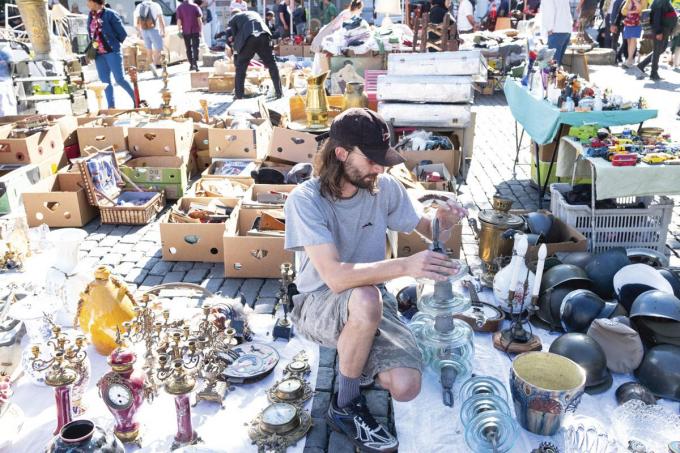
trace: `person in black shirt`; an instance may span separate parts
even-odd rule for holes
[[[276,17],[277,31],[280,36],[285,37],[289,36],[291,32],[290,27],[291,18],[291,14],[289,9],[287,0],[281,0],[278,5]]]
[[[235,99],[243,99],[245,81],[248,65],[256,53],[268,69],[274,86],[276,98],[282,97],[282,90],[278,68],[274,58],[270,32],[261,16],[256,11],[233,11],[226,32],[227,42],[234,52],[235,76]]]
[[[436,24],[440,24],[444,22],[444,18],[448,11],[445,5],[445,0],[432,0],[431,4],[430,13],[429,19],[430,23]]]

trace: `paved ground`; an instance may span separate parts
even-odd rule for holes
[[[160,283],[184,281],[198,283],[214,292],[219,291],[230,298],[241,292],[249,305],[262,312],[270,312],[279,285],[274,279],[224,279],[223,264],[167,262],[161,260],[159,227],[157,223],[139,228],[103,225],[97,220],[86,227],[90,234],[81,246],[83,257],[93,266],[100,264],[110,264],[135,289],[142,291]],[[511,177],[514,154],[514,122],[502,94],[492,96],[478,97],[475,103],[477,112],[476,134],[473,158],[466,184],[461,190],[460,199],[472,210],[472,216],[476,216],[477,210],[490,208],[490,198],[497,191],[516,200],[515,207],[534,210],[537,206],[537,193],[529,184],[529,156],[527,143],[521,153],[516,178]],[[679,130],[675,116],[680,98],[677,94],[680,86],[680,75],[662,67],[661,75],[670,81],[656,84],[646,81],[637,81],[634,76],[617,67],[594,67],[591,78],[604,86],[609,86],[632,97],[641,95],[648,99],[651,107],[660,109],[659,120],[652,122],[675,132]],[[335,382],[336,357],[333,350],[322,350],[316,396],[311,409],[315,424],[307,439],[305,451],[309,453],[332,452],[337,453],[349,452],[353,450],[342,436],[330,431],[323,420]],[[230,103],[231,97],[188,92],[188,74],[182,72],[187,65],[171,67],[170,87],[174,94],[173,100],[183,109],[198,109],[198,98],[210,99],[213,112],[223,111]],[[379,420],[393,426],[392,408],[388,394],[381,390],[373,388],[366,391],[370,407]],[[471,230],[466,226],[464,230],[462,255],[474,269],[479,266],[478,249]],[[143,75],[141,84],[142,96],[153,106],[160,104],[160,80],[148,80],[148,75]],[[680,249],[680,219],[675,211],[668,243],[672,249]],[[672,264],[680,264],[677,255],[672,255]],[[117,97],[124,100],[124,93],[117,89]],[[119,104],[127,108],[127,99]]]

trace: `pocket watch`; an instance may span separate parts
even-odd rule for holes
[[[284,452],[288,446],[294,445],[300,439],[304,437],[313,424],[309,413],[291,404],[285,403],[274,403],[265,408],[255,419],[250,422],[249,435],[253,444],[257,444],[259,451],[265,451]]]

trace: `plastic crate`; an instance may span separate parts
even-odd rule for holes
[[[593,250],[591,219],[592,213],[590,205],[574,205],[568,204],[563,194],[571,190],[571,184],[556,183],[550,185],[551,195],[551,211],[559,219],[581,232],[588,240],[588,250],[597,253],[614,247],[637,248],[648,248],[669,256],[669,251],[666,247],[666,240],[673,209],[673,201],[669,198],[664,196],[654,197],[629,197],[617,199],[617,203],[624,207],[616,209],[597,209],[595,215],[595,226],[596,230],[595,245]],[[625,207],[639,205],[641,202],[645,208]]]

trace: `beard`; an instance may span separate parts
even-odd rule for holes
[[[344,175],[345,179],[355,186],[361,189],[373,190],[377,187],[377,183],[378,173],[361,174],[361,171],[344,161],[343,165],[344,171]]]

